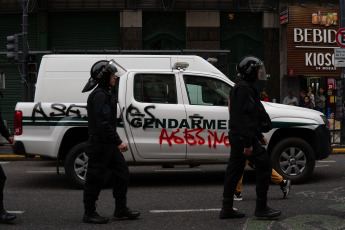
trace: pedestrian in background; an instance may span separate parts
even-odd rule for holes
[[[314,107],[309,97],[307,96],[305,96],[304,101],[303,107],[305,108],[314,109]]]
[[[261,101],[269,102],[268,95],[264,89],[260,94],[260,97]]]
[[[277,172],[272,168],[271,179],[272,182],[280,186],[281,191],[282,189],[283,195],[283,199],[286,199],[290,191],[291,184],[291,180],[282,179],[284,178]],[[243,175],[245,174],[242,174],[242,176],[237,185],[235,194],[234,195],[234,200],[236,201],[240,201],[243,199],[242,194],[242,187]],[[249,163],[247,159],[244,167],[246,167]],[[253,166],[252,164],[251,167],[255,168],[254,164]]]
[[[117,219],[135,219],[140,216],[140,212],[130,210],[127,206],[127,192],[129,180],[129,172],[127,164],[122,153],[127,151],[128,147],[121,139],[116,131],[117,109],[117,101],[113,89],[116,83],[116,78],[117,68],[114,61],[99,61],[94,64],[91,69],[91,76],[88,82],[85,86],[82,92],[86,92],[91,90],[98,84],[97,88],[89,95],[87,102],[88,126],[88,139],[86,145],[85,151],[88,157],[88,164],[84,189],[84,195],[83,199],[85,212],[83,219],[84,223],[104,224],[108,222],[108,218],[99,215],[96,211],[96,202],[100,193],[107,170],[111,172],[113,183],[113,196],[115,199],[115,210],[113,216]]]
[[[293,91],[289,91],[289,92],[288,96],[285,97],[283,101],[283,104],[290,105],[298,106],[296,105],[298,105],[298,101],[296,97],[294,96]]]
[[[319,89],[319,93],[316,97],[315,102],[316,100],[316,109],[324,114],[325,114],[326,102],[326,96],[324,94],[324,90],[321,86]]]
[[[313,92],[313,88],[314,87],[310,86],[309,85],[308,90],[307,96],[308,96],[310,101],[313,105],[313,109],[315,106],[315,97]]]
[[[241,218],[245,217],[245,214],[233,208],[233,199],[237,184],[243,173],[246,159],[250,160],[255,166],[255,170],[257,175],[256,186],[256,206],[254,214],[257,217],[273,218],[279,216],[282,212],[271,209],[267,205],[267,192],[269,187],[271,172],[272,170],[269,157],[265,148],[260,145],[267,145],[267,139],[262,135],[260,125],[263,121],[262,117],[268,115],[260,100],[258,91],[253,85],[258,79],[263,80],[267,79],[263,62],[257,58],[252,56],[247,56],[240,60],[236,67],[238,73],[243,76],[243,80],[237,83],[230,93],[230,123],[229,140],[231,147],[231,152],[229,162],[226,170],[223,195],[222,208],[219,217],[220,219]]]
[[[5,211],[4,206],[3,200],[4,198],[3,192],[5,184],[6,179],[7,179],[2,167],[0,163],[0,222],[3,223],[9,223],[16,219],[16,216]],[[10,135],[9,131],[5,125],[1,115],[1,110],[0,113],[0,132],[3,137],[13,146],[15,142],[14,138]]]
[[[306,92],[304,90],[300,90],[299,101],[299,105],[300,107],[304,107]]]

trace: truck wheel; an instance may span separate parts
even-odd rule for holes
[[[76,145],[69,151],[65,159],[64,165],[65,169],[65,173],[68,179],[72,184],[74,186],[78,188],[78,189],[82,189],[84,185],[87,169],[88,158],[86,154],[85,153],[84,146],[85,148],[85,144],[84,142]]]
[[[303,182],[309,178],[313,172],[315,167],[315,157],[314,152],[311,146],[305,141],[299,138],[288,138],[279,142],[273,149],[271,156],[272,163],[272,167],[285,179],[290,179],[295,183],[299,183]]]
[[[85,153],[85,142],[76,145],[69,151],[65,159],[64,165],[65,169],[65,173],[68,179],[72,184],[75,187],[79,189],[83,189],[85,182],[86,175],[88,163],[88,157]],[[108,170],[105,175],[103,179],[103,186],[107,186],[110,185],[111,179],[111,172]]]

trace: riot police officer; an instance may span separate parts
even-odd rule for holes
[[[12,214],[5,211],[3,201],[3,192],[5,184],[5,182],[7,178],[5,174],[1,165],[0,166],[0,222],[3,223],[9,223],[16,219],[16,216]],[[8,142],[13,146],[15,142],[14,138],[10,135],[9,131],[5,125],[0,112],[0,132],[3,137],[5,137]]]
[[[258,92],[253,84],[259,79],[265,81],[266,75],[264,65],[257,57],[247,56],[240,60],[236,67],[238,72],[242,78],[231,91],[229,96],[230,100],[230,124],[229,139],[231,147],[231,152],[229,162],[226,170],[223,197],[222,208],[219,215],[220,219],[241,218],[245,217],[245,214],[233,209],[233,198],[237,184],[241,177],[244,170],[244,166],[246,159],[255,165],[256,177],[256,206],[254,214],[257,217],[264,217],[273,218],[279,216],[281,212],[272,209],[267,206],[267,192],[269,187],[271,172],[272,170],[269,157],[265,148],[261,145],[267,145],[267,139],[262,135],[261,124],[264,116],[270,120],[260,100]]]
[[[83,223],[92,223],[103,224],[108,222],[108,218],[99,215],[96,211],[96,202],[100,193],[106,171],[110,170],[112,175],[113,183],[113,196],[115,199],[115,210],[114,215],[115,219],[135,219],[140,216],[140,212],[130,210],[127,206],[127,191],[129,180],[129,171],[122,152],[126,152],[128,149],[127,145],[123,142],[116,131],[117,105],[116,97],[113,93],[113,87],[115,86],[116,78],[120,77],[116,64],[113,60],[110,61],[102,60],[95,63],[91,69],[91,76],[88,82],[85,86],[82,92],[86,92],[92,90],[97,84],[97,86],[89,96],[87,102],[88,124],[88,139],[86,144],[85,151],[88,157],[88,165],[84,189],[84,195],[83,199],[85,212],[83,218]]]

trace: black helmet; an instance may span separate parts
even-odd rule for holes
[[[258,80],[267,80],[267,77],[264,64],[263,63],[259,58],[252,56],[244,56],[239,62],[236,66],[236,71],[237,69],[238,73],[242,75],[245,80],[252,82],[256,81],[258,78],[259,70],[263,70],[259,72],[261,73]]]
[[[97,61],[91,68],[90,73],[91,77],[89,79],[82,92],[86,92],[91,90],[98,84],[106,86],[109,84],[109,80],[111,75],[115,75],[116,71],[117,73],[117,68],[114,60],[106,61],[108,60],[100,60],[102,61]]]
[[[117,69],[114,60],[106,61],[107,60],[103,60],[96,62],[91,68],[90,73],[91,77],[97,80],[98,81],[103,78],[111,75],[112,74],[114,75],[117,71]]]

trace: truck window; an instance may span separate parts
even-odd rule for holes
[[[158,103],[173,104],[177,104],[177,97],[176,90],[175,75],[171,74],[136,74],[134,78],[134,97],[136,101],[146,103]]]
[[[188,91],[189,103],[192,105],[197,105],[220,106],[228,106],[228,97],[231,87],[231,86],[226,83],[219,80],[207,77],[187,75],[184,75],[184,80],[186,85],[187,93]]]

